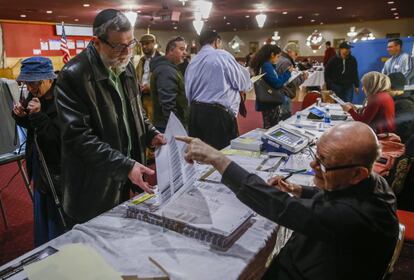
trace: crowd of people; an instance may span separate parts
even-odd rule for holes
[[[238,136],[237,118],[243,94],[253,88],[248,69],[239,64],[232,55],[223,49],[220,35],[216,31],[205,30],[199,35],[200,51],[187,63],[187,43],[183,37],[175,37],[167,43],[164,56],[156,47],[156,37],[151,34],[144,34],[138,42],[133,35],[133,28],[123,13],[113,9],[106,9],[97,14],[93,24],[93,39],[86,49],[68,62],[56,78],[50,58],[32,57],[23,61],[18,81],[26,85],[29,92],[28,98],[14,106],[13,115],[19,125],[27,128],[27,167],[35,187],[35,245],[38,246],[58,236],[78,223],[83,223],[129,199],[130,191],[153,193],[155,188],[146,181],[146,175],[153,175],[154,171],[147,167],[147,149],[167,144],[163,135],[171,111],[179,118],[191,136],[176,138],[189,144],[185,160],[211,164],[223,175],[223,181],[237,196],[244,203],[260,214],[295,231],[294,235],[274,260],[265,279],[379,279],[384,272],[393,251],[398,233],[395,197],[386,181],[371,170],[381,151],[376,134],[397,132],[405,142],[412,138],[414,97],[403,89],[413,76],[412,63],[409,56],[401,52],[402,42],[398,39],[389,40],[388,48],[391,58],[386,62],[382,72],[368,72],[361,80],[362,90],[366,96],[366,105],[360,110],[351,104],[353,93],[358,93],[359,83],[357,62],[351,53],[351,44],[342,43],[337,54],[328,44],[325,74],[327,87],[347,102],[343,107],[356,121],[333,127],[319,139],[311,166],[315,172],[314,184],[318,187],[311,189],[292,184],[277,176],[266,182],[244,170],[217,151],[229,145],[230,140]],[[264,128],[268,128],[291,116],[290,104],[300,86],[308,77],[307,71],[290,81],[299,53],[298,44],[290,43],[282,48],[269,44],[265,45],[253,55],[249,64],[255,75],[264,74],[263,80],[284,97],[282,104],[267,104],[256,102],[256,110],[262,112]],[[63,223],[49,181],[45,179],[45,172],[50,173],[63,209]],[[135,70],[131,61],[134,47],[139,42],[144,53]],[[39,160],[39,154],[44,155],[48,171]],[[400,119],[406,128],[400,128]]]

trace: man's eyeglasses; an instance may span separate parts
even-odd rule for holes
[[[311,147],[309,147],[310,153],[312,157],[317,163],[320,167],[320,168],[323,173],[327,173],[327,172],[336,170],[347,169],[357,167],[367,167],[359,164],[354,164],[342,165],[331,167],[326,167],[326,166],[321,160],[313,151]]]
[[[42,80],[40,81],[29,82],[25,82],[23,83],[27,85],[25,86],[28,86],[32,88],[39,88],[41,85],[43,81]]]
[[[112,44],[106,40],[102,38],[99,38],[100,40],[112,48],[112,50],[116,53],[120,53],[124,51],[125,49],[129,49],[135,47],[135,46],[138,42],[135,38],[127,44]]]

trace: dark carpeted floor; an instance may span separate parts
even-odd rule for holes
[[[24,187],[23,181],[19,173],[13,180],[6,189],[5,186],[12,177],[17,172],[18,168],[16,163],[11,163],[6,165],[0,166],[0,197],[6,212],[9,227],[6,231],[2,216],[0,216],[0,265],[1,265],[19,256],[33,248],[33,216],[32,203],[26,189]],[[398,261],[392,279],[397,280],[414,279],[414,244],[405,244]],[[254,101],[247,100],[246,105],[248,112],[247,118],[238,117],[239,129],[241,134],[254,128],[262,126],[262,121],[261,114],[254,110]],[[294,111],[298,108],[300,104],[293,104]]]

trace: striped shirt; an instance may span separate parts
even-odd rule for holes
[[[410,84],[410,82],[414,75],[412,58],[406,53],[400,53],[399,55],[395,56],[393,56],[386,61],[384,66],[382,70],[382,73],[387,75],[393,73],[400,72],[404,75],[407,80],[407,83]]]
[[[190,103],[195,101],[213,104],[219,104],[231,110],[235,116],[237,116],[240,102],[240,91],[249,91],[252,87],[249,71],[238,63],[232,55],[226,51],[215,49],[209,45],[205,45],[200,51],[191,61],[187,68],[185,75],[185,87],[187,99]]]

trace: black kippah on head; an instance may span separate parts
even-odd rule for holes
[[[118,10],[114,9],[106,9],[97,14],[99,15],[95,17],[93,24],[93,28],[94,30],[103,24],[109,21],[115,17],[119,12]],[[95,33],[94,35],[96,35]]]

